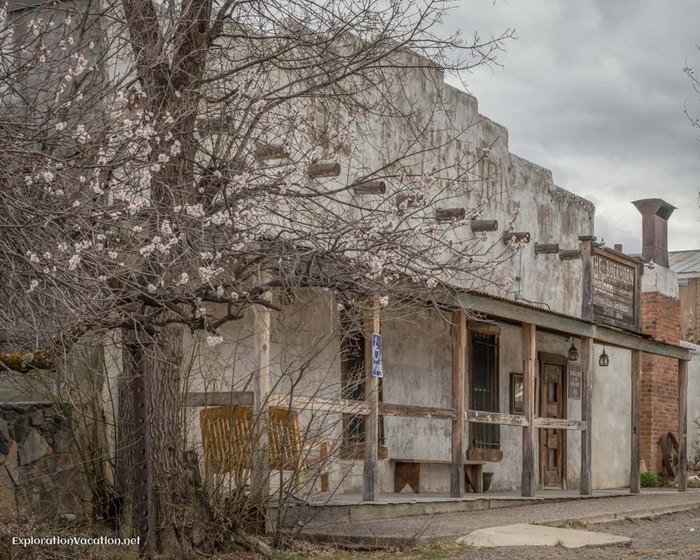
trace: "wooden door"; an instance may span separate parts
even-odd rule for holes
[[[540,480],[543,488],[565,488],[566,443],[565,430],[553,429],[540,429]],[[540,416],[544,418],[566,418],[565,365],[541,360],[540,373]]]

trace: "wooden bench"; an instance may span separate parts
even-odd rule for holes
[[[205,472],[209,475],[215,473],[232,473],[235,486],[242,487],[245,483],[245,471],[252,468],[254,449],[254,431],[253,410],[251,406],[221,406],[201,409],[200,420],[205,463]],[[303,440],[297,412],[286,408],[269,407],[268,437],[269,468],[273,470],[295,470],[295,487],[300,489],[304,477],[313,466],[320,466],[321,491],[328,492],[328,473],[326,464],[329,454],[331,443],[327,440],[317,440],[311,445]],[[313,457],[311,447],[319,447],[318,457]]]
[[[394,463],[394,491],[398,493],[407,485],[416,493],[420,493],[420,479],[421,465],[430,465],[434,464],[447,465],[451,465],[451,461],[437,460],[397,459],[391,459],[390,462]],[[471,486],[475,493],[483,493],[483,467],[488,463],[484,461],[464,460],[465,474],[465,490]]]

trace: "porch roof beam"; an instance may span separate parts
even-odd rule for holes
[[[636,335],[572,318],[559,315],[510,302],[475,294],[463,293],[455,295],[457,304],[468,311],[484,314],[496,319],[500,319],[518,324],[533,324],[540,330],[578,337],[590,337],[596,342],[614,347],[618,347],[681,360],[690,360],[690,351],[683,347],[649,339]]]

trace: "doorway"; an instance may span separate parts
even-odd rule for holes
[[[552,418],[563,419],[567,418],[567,357],[543,353],[539,353],[540,371],[540,408],[539,415],[544,418]],[[566,435],[566,430],[558,429],[542,428],[539,433],[540,484],[543,489],[566,489],[567,440]]]

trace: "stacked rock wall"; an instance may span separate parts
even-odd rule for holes
[[[42,520],[83,516],[90,512],[90,493],[73,440],[69,410],[50,403],[0,403],[0,521],[8,521],[16,516],[23,518],[32,516]]]

